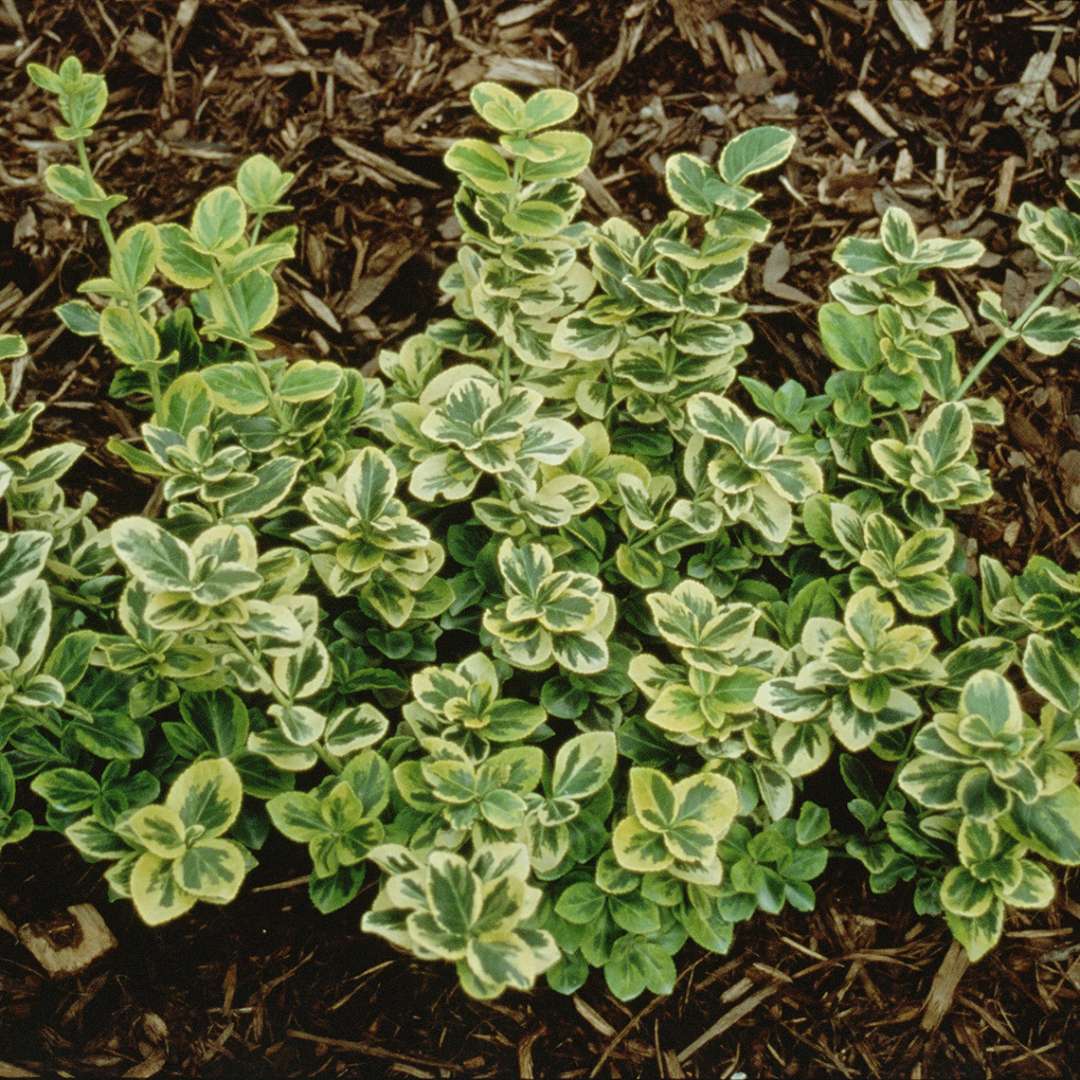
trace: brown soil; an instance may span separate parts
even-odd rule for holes
[[[104,186],[127,194],[134,213],[161,221],[185,216],[199,193],[230,176],[246,154],[262,150],[301,175],[292,197],[301,230],[300,256],[283,276],[284,309],[274,333],[295,352],[363,363],[426,319],[437,303],[436,277],[453,252],[449,178],[438,159],[450,139],[471,128],[466,87],[483,76],[583,91],[581,125],[597,142],[588,212],[598,219],[617,212],[646,223],[664,213],[662,158],[681,148],[709,154],[733,132],[760,121],[794,126],[800,142],[784,179],[763,202],[777,226],[749,281],[757,339],[748,371],[774,381],[793,375],[819,386],[826,371],[813,323],[837,239],[897,203],[920,223],[980,237],[990,250],[981,265],[942,283],[971,305],[979,288],[1003,289],[1008,308],[1021,310],[1041,284],[1038,268],[1015,240],[1015,212],[1021,201],[1060,202],[1064,177],[1080,171],[1079,81],[1075,0],[783,0],[741,5],[730,0],[329,2],[0,0],[0,330],[21,329],[35,359],[7,374],[18,402],[49,401],[38,429],[43,439],[74,438],[90,446],[74,482],[97,493],[109,516],[142,507],[151,492],[117,471],[103,442],[139,419],[108,400],[109,360],[59,328],[51,309],[103,260],[99,239],[44,194],[38,174],[63,156],[41,95],[27,86],[25,62],[55,63],[69,51],[110,78],[111,106],[92,153]],[[573,1000],[543,990],[482,1005],[463,996],[449,970],[403,959],[357,931],[357,905],[329,918],[316,915],[293,878],[304,870],[292,847],[271,843],[237,903],[151,932],[123,905],[108,906],[100,876],[58,838],[43,835],[0,856],[0,906],[17,924],[86,900],[99,906],[121,947],[77,980],[50,983],[16,941],[0,933],[0,1077],[57,1074],[85,1076],[360,1076],[387,1069],[402,1075],[920,1076],[1070,1076],[1080,993],[1077,873],[1066,873],[1055,909],[1013,922],[995,954],[966,972],[941,925],[912,915],[907,895],[870,896],[860,869],[834,861],[814,915],[760,920],[740,930],[729,958],[684,953],[675,994],[621,1006],[595,976]],[[1080,379],[1074,356],[1046,358],[1012,345],[993,364],[982,385],[1004,401],[1008,424],[981,441],[999,493],[967,526],[980,545],[1016,569],[1037,551],[1074,565],[1080,550]],[[915,51],[892,12],[921,6],[934,24],[930,49]],[[1053,54],[1038,86],[1021,80],[1037,51]]]

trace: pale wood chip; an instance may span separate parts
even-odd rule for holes
[[[940,98],[956,92],[959,88],[955,82],[933,70],[923,67],[914,67],[911,72],[911,76],[916,85],[929,96],[936,98]]]
[[[999,175],[997,188],[994,203],[994,211],[1003,214],[1007,211],[1011,203],[1012,189],[1017,169],[1023,163],[1023,159],[1016,155],[1009,155],[1003,163]]]
[[[390,181],[415,185],[438,191],[441,186],[392,161],[391,159],[353,143],[340,136],[333,136],[331,141],[351,159],[359,164],[383,175]]]
[[[620,205],[608,191],[604,185],[587,166],[577,178],[595,204],[609,216],[620,216],[622,212]]]
[[[696,1039],[679,1052],[677,1056],[680,1063],[685,1062],[706,1044],[721,1035],[779,989],[781,984],[770,984],[733,1007],[725,1013],[712,1025]]]
[[[542,87],[559,85],[559,69],[549,61],[525,57],[495,56],[488,61],[486,78],[495,81],[518,81],[531,86]]]
[[[79,973],[100,957],[117,947],[118,942],[95,907],[89,904],[78,904],[67,907],[67,914],[58,913],[51,918],[20,926],[18,932],[19,940],[31,953],[50,977],[57,978]]]
[[[335,52],[333,59],[333,73],[344,82],[362,91],[370,93],[375,92],[381,89],[381,84],[361,63],[346,54],[341,48]]]
[[[308,289],[301,289],[299,293],[304,305],[318,318],[336,332],[341,333],[342,326],[333,312],[323,301]]]
[[[933,40],[934,32],[933,27],[917,0],[888,0],[888,9],[895,23],[914,48],[923,51],[928,50]]]
[[[970,962],[964,949],[958,942],[953,940],[934,978],[925,1003],[924,1014],[920,1024],[923,1031],[930,1032],[936,1031],[952,1006],[957,987]]]
[[[175,19],[178,26],[182,29],[188,29],[192,23],[197,13],[200,6],[201,0],[181,0],[176,12]]]
[[[589,1025],[602,1035],[609,1038],[616,1034],[616,1029],[609,1023],[587,1002],[576,993],[572,999],[575,1009]]]
[[[846,102],[868,122],[876,131],[889,138],[898,138],[899,132],[881,114],[861,90],[856,89],[847,93]]]
[[[304,57],[309,56],[309,51],[285,16],[279,11],[274,11],[273,18],[281,30],[289,46],[297,55]]]
[[[512,26],[532,18],[553,6],[556,0],[537,0],[537,2],[521,4],[507,11],[499,13],[494,20],[497,27],[504,28]]]

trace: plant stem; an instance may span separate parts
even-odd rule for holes
[[[953,400],[960,400],[971,387],[994,358],[1015,335],[1021,331],[1028,320],[1062,283],[1065,275],[1060,271],[1055,270],[1050,279],[1024,311],[1009,327],[1009,333],[1002,333],[983,354],[969,372],[953,396]]]
[[[225,625],[223,629],[227,638],[241,656],[266,679],[271,688],[270,692],[276,703],[283,707],[288,707],[290,703],[283,693],[277,687],[257,656],[252,651],[231,626]]]
[[[341,774],[343,767],[341,761],[320,743],[316,742],[310,747],[315,750],[319,757],[334,774]]]
[[[890,795],[896,787],[899,775],[903,767],[910,758],[913,745],[920,726],[916,719],[912,724],[901,759],[896,763],[891,775],[889,783],[872,819],[865,827],[867,833],[877,825],[887,808]]]
[[[80,165],[88,181],[94,182],[94,176],[83,137],[75,140]],[[105,242],[111,256],[116,255],[116,245],[114,236],[106,217],[103,215],[95,218]]]
[[[157,367],[151,363],[144,370],[148,379],[154,412],[158,411],[161,397],[160,378]],[[95,217],[112,260],[117,257],[117,247],[115,238],[106,216]],[[76,144],[80,165],[88,181],[95,182],[84,139],[78,138]],[[134,316],[141,318],[137,294],[128,294],[125,298],[127,307]]]

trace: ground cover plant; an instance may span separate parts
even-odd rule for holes
[[[131,468],[161,480],[162,523],[125,517],[100,534],[57,485],[77,453],[66,445],[23,455],[36,410],[4,418],[8,520],[3,577],[7,669],[0,793],[4,838],[16,842],[38,821],[64,832],[151,924],[233,898],[271,826],[310,849],[312,902],[327,912],[352,901],[374,866],[380,889],[362,924],[421,957],[454,961],[465,990],[483,998],[545,978],[570,992],[597,966],[618,998],[670,991],[684,941],[725,952],[735,926],[758,910],[809,909],[830,854],[863,861],[877,890],[911,882],[918,911],[940,913],[974,958],[994,946],[1008,907],[1042,907],[1053,897],[1052,865],[1080,860],[1080,800],[1071,753],[1078,748],[1078,578],[1039,558],[1014,579],[988,558],[970,575],[949,514],[991,494],[971,450],[974,425],[1000,422],[1000,408],[968,395],[992,348],[962,376],[955,343],[967,320],[937,294],[928,271],[971,264],[982,252],[976,241],[920,237],[902,210],[884,214],[879,241],[847,240],[819,329],[837,370],[816,399],[797,384],[735,383],[751,332],[733,295],[767,226],[748,180],[782,164],[794,139],[776,127],[743,132],[710,164],[682,153],[666,164],[674,211],[646,236],[617,218],[597,228],[575,220],[589,140],[564,128],[577,104],[562,90],[521,98],[491,83],[473,89],[475,109],[496,135],[457,143],[445,160],[462,180],[455,204],[465,242],[442,282],[454,312],[380,359],[381,379],[324,361],[280,361],[264,337],[278,300],[271,270],[292,252],[291,226],[263,235],[264,218],[283,212],[290,176],[259,156],[194,206],[189,226],[134,224],[115,237],[107,220],[118,204],[91,176],[84,146],[105,103],[104,82],[69,59],[57,72],[33,68],[34,80],[55,95],[80,164],[51,166],[49,189],[103,225],[111,267],[58,312],[70,330],[101,338],[120,364],[112,391],[147,409],[141,446],[117,440],[113,449]],[[1023,208],[1020,236],[1054,272],[1038,301],[1010,324],[993,294],[979,297],[982,316],[1045,353],[1065,348],[1078,331],[1077,313],[1044,303],[1080,261],[1080,219],[1064,209]],[[843,777],[862,833],[842,836],[803,788],[826,769]]]

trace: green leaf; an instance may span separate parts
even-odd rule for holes
[[[232,519],[242,519],[259,517],[267,514],[278,506],[289,494],[304,463],[301,459],[285,456],[273,458],[263,463],[254,473],[256,483],[244,491],[223,500],[221,506],[223,514]]]
[[[1023,668],[1025,677],[1032,688],[1065,713],[1072,714],[1080,712],[1080,667],[1073,663],[1062,649],[1045,636],[1034,634],[1028,638],[1023,655]]]
[[[487,194],[501,194],[513,191],[515,186],[506,161],[492,145],[476,139],[463,139],[454,143],[444,156],[444,164],[452,171],[461,173],[472,186]]]
[[[774,126],[761,126],[746,131],[729,142],[722,151],[718,164],[719,173],[728,184],[740,184],[746,177],[777,167],[787,159],[795,145],[795,134]]]
[[[328,361],[318,361],[304,359],[295,362],[287,369],[277,388],[277,393],[282,400],[295,404],[310,401],[320,400],[333,394],[341,383],[344,373],[342,368],[336,364]]]
[[[1050,861],[1070,866],[1080,865],[1080,789],[1074,783],[1052,795],[1039,798],[1031,805],[1015,798],[1009,812],[1000,822],[1004,829],[1022,843]]]
[[[173,862],[146,851],[137,859],[131,874],[130,885],[132,899],[141,918],[151,926],[161,925],[186,913],[196,904],[198,898],[180,888],[172,872]]]
[[[21,335],[16,334],[0,333],[0,360],[9,359],[25,355],[27,352],[27,347],[25,341]]]
[[[155,855],[163,859],[175,859],[184,853],[186,826],[176,811],[166,806],[151,805],[139,808],[123,822],[123,829],[131,833],[140,844]]]
[[[565,90],[550,88],[534,92],[524,104],[523,128],[531,133],[563,123],[574,116],[578,107],[577,95]],[[488,118],[482,109],[478,109],[483,117]],[[476,99],[474,95],[473,100],[475,105]]]
[[[129,295],[133,297],[152,279],[162,248],[162,243],[153,224],[145,221],[128,228],[116,238],[115,245],[110,261],[110,276]]]
[[[648,940],[640,936],[628,934],[616,941],[610,958],[604,966],[605,981],[613,996],[622,1001],[627,1001],[637,997],[646,989],[657,995],[666,995],[672,992],[677,976],[673,959],[660,944]]]
[[[183,288],[192,290],[206,288],[214,281],[214,264],[212,257],[198,250],[190,232],[184,227],[175,223],[167,223],[156,227],[160,245],[157,266],[162,275],[171,282]]]
[[[52,537],[46,532],[26,530],[15,534],[0,534],[0,601],[12,601],[22,595],[43,570],[52,544]]]
[[[880,232],[882,244],[889,253],[900,263],[910,262],[914,260],[919,244],[914,224],[909,214],[899,207],[888,207],[882,217]]]
[[[142,316],[111,303],[101,314],[99,328],[101,339],[121,362],[137,368],[155,363],[160,354],[160,342],[156,331],[151,323]]]
[[[49,770],[38,775],[31,783],[31,789],[58,810],[68,813],[85,810],[91,807],[100,793],[100,785],[90,774],[78,769],[63,767]],[[10,803],[5,807],[4,792],[0,790],[0,813],[10,808]],[[4,785],[0,778],[0,789]]]
[[[266,386],[254,365],[249,362],[234,362],[214,365],[205,368],[200,372],[215,405],[232,415],[247,416],[256,415],[268,407],[269,401]]]
[[[187,830],[197,825],[202,831],[201,836],[212,839],[220,836],[226,832],[239,814],[243,793],[243,785],[235,767],[227,758],[203,760],[185,769],[170,787],[165,806],[177,814]]]
[[[362,863],[355,865],[345,865],[338,867],[334,874],[324,877],[318,877],[313,874],[309,879],[309,897],[316,908],[321,914],[330,914],[344,907],[355,898],[364,882],[366,866]]]
[[[212,412],[211,398],[202,373],[191,370],[173,380],[161,398],[158,418],[161,425],[182,436],[187,436],[197,427],[205,426],[209,423]]]
[[[588,925],[593,923],[603,915],[606,902],[605,894],[592,882],[578,882],[563,890],[555,906],[556,913],[567,921],[575,925]]]
[[[144,518],[128,517],[114,522],[110,529],[110,538],[117,556],[135,578],[152,590],[178,591],[185,592],[191,588],[195,575],[195,563],[190,549],[172,536],[154,522]]]
[[[940,471],[960,461],[970,448],[973,435],[973,427],[970,413],[962,404],[951,402],[937,406],[922,423],[916,436],[916,443],[927,455],[932,468]]]
[[[869,316],[851,314],[841,304],[827,303],[819,309],[818,320],[822,343],[829,358],[841,369],[859,372],[871,372],[882,363],[881,349],[874,319]]]
[[[244,161],[237,172],[236,185],[238,193],[253,213],[262,215],[292,209],[279,203],[295,178],[295,174],[281,170],[275,162],[263,154],[256,154]]]
[[[1048,356],[1056,356],[1064,352],[1074,340],[1080,338],[1080,311],[1075,309],[1063,311],[1050,305],[1038,309],[1024,322],[1020,334],[1025,344],[1036,351]]]
[[[470,100],[475,110],[485,122],[503,132],[516,132],[528,129],[526,103],[519,95],[498,83],[483,81],[474,85],[470,92]],[[541,105],[537,112],[542,115],[544,111]],[[557,94],[566,92],[552,91]]]
[[[208,253],[222,252],[243,239],[247,221],[247,212],[243,201],[235,188],[228,186],[221,186],[210,191],[198,201],[192,218],[191,235],[196,245]]]
[[[80,336],[95,337],[100,334],[100,316],[98,311],[87,302],[79,300],[75,300],[58,305],[54,310],[67,329]],[[2,339],[0,335],[0,359],[3,359]]]
[[[616,757],[616,738],[613,732],[590,732],[573,738],[562,745],[556,755],[552,775],[552,795],[557,798],[585,799],[594,794],[610,779],[615,769]]]

